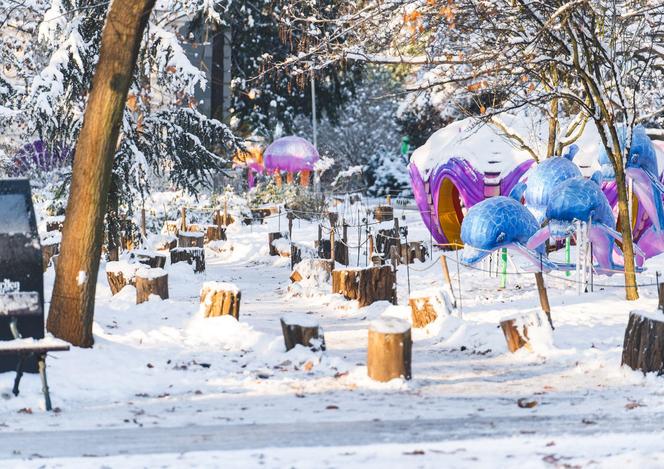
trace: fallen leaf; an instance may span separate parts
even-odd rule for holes
[[[29,408],[25,407],[27,408],[22,408],[18,410],[18,413],[27,414],[32,414],[33,412],[31,408]]]
[[[424,455],[425,453],[425,451],[421,450],[415,450],[411,452],[405,452],[402,454],[407,455]]]
[[[149,368],[154,368],[154,365],[150,363],[148,363],[147,366]]]
[[[625,406],[625,407],[627,410],[631,410],[640,407],[644,407],[645,405],[635,401],[629,401]]]
[[[313,367],[313,362],[309,361],[308,361],[303,365],[303,369],[306,371],[311,371]]]
[[[525,398],[521,398],[517,400],[517,403],[518,407],[523,408],[533,408],[537,405],[537,401],[534,400],[530,401]]]
[[[326,406],[326,409],[331,410],[335,410],[339,409],[339,407],[335,405],[330,405]]]

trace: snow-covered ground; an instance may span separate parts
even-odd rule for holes
[[[594,292],[578,295],[573,276],[546,276],[555,328],[552,338],[542,334],[534,340],[533,349],[510,354],[498,324],[503,316],[539,309],[533,274],[510,274],[506,289],[499,289],[499,278],[471,268],[460,267],[462,308],[423,329],[414,329],[413,380],[376,383],[366,376],[367,323],[384,313],[407,316],[408,272],[404,265],[398,269],[398,307],[383,301],[364,308],[331,293],[329,283],[289,287],[290,259],[268,256],[267,232],[277,231],[279,221],[276,216],[263,225],[228,227],[228,241],[206,250],[207,272],[195,275],[187,264],[167,265],[171,298],[136,305],[133,286],[112,297],[102,266],[98,281],[94,348],[52,354],[47,361],[54,412],[45,413],[37,375],[24,375],[20,397],[11,395],[14,373],[0,374],[0,465],[15,467],[94,467],[193,466],[332,467],[389,466],[448,467],[524,465],[528,467],[618,466],[661,466],[664,453],[661,449],[664,392],[661,379],[620,367],[621,346],[630,309],[655,310],[655,286],[641,287],[639,302],[625,303],[620,278],[594,277]],[[279,319],[285,313],[308,314],[324,328],[327,351],[319,354],[299,347],[286,354]],[[233,282],[243,291],[239,322],[230,317],[204,318],[199,310],[199,291],[205,281]],[[409,271],[412,291],[444,285],[437,250],[431,260],[413,264]],[[416,212],[397,210],[409,227],[409,240],[430,240]],[[317,225],[295,219],[293,241],[313,246]],[[459,296],[454,253],[448,255],[455,291]],[[653,284],[655,263],[639,279],[640,283]],[[48,299],[55,275],[51,267],[45,275]],[[357,245],[357,228],[350,228],[348,244]],[[357,249],[351,249],[351,264],[357,265]],[[361,249],[359,265],[366,259]]]

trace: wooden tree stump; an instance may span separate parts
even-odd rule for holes
[[[149,300],[150,295],[157,295],[162,299],[169,299],[168,282],[168,275],[166,271],[160,268],[156,268],[152,269],[148,268],[142,268],[136,271],[136,304],[140,304]]]
[[[180,231],[178,235],[178,247],[183,248],[195,247],[200,248],[204,248],[204,233],[195,231],[190,232],[188,231]]]
[[[169,251],[177,247],[177,236],[165,234],[166,235],[160,235],[154,244],[154,249],[159,250],[165,250]]]
[[[130,252],[130,260],[134,260],[139,263],[148,266],[152,268],[164,268],[166,263],[167,257],[165,254],[154,251],[142,250],[135,250]]]
[[[323,333],[317,321],[313,318],[304,314],[291,313],[281,317],[281,324],[286,350],[287,352],[299,344],[309,348],[314,351],[325,351],[325,342]]]
[[[379,206],[374,209],[374,217],[378,222],[389,221],[393,220],[394,214],[393,207],[388,205]]]
[[[509,352],[515,352],[520,349],[525,347],[527,350],[532,351],[529,334],[532,329],[539,328],[543,326],[540,315],[536,313],[527,313],[511,317],[503,318],[500,323],[501,328],[505,337]]]
[[[205,238],[206,242],[214,241],[219,240],[226,240],[225,229],[216,225],[208,224],[206,228]]]
[[[337,269],[332,272],[332,289],[333,293],[340,293],[347,299],[358,301],[360,307],[369,305],[376,301],[386,300],[396,304],[396,278],[395,273],[390,266],[383,266],[354,269]]]
[[[631,311],[625,333],[621,364],[626,365],[635,370],[640,370],[644,373],[655,372],[659,375],[664,374],[664,313],[658,310],[655,314],[642,311]]]
[[[441,290],[430,290],[412,291],[409,297],[409,304],[411,308],[412,325],[416,328],[424,327],[434,321],[440,316],[446,314],[450,313]]]
[[[400,257],[401,249],[401,242],[399,230],[394,228],[392,229],[379,229],[375,239],[375,251],[381,254],[385,257],[389,257],[391,251],[394,245],[396,252]]]
[[[401,253],[400,260],[401,264],[412,263],[416,260],[423,262],[426,260],[426,256],[427,250],[422,241],[414,241],[407,244],[400,244]]]
[[[179,233],[180,230],[180,226],[181,222],[176,220],[169,220],[165,221],[164,226],[162,229],[162,233],[177,237]]]
[[[274,244],[274,241],[278,239],[286,238],[288,237],[287,233],[279,232],[271,232],[273,233],[268,233],[268,237],[269,253],[270,256],[275,256],[280,255],[277,249]]]
[[[112,295],[116,294],[120,291],[127,285],[135,285],[135,275],[137,270],[143,266],[139,264],[131,264],[125,261],[114,261],[106,263],[106,273],[108,282]]]
[[[344,265],[349,265],[349,250],[347,245],[340,240],[335,240],[335,248],[334,252],[335,256],[335,261]],[[331,243],[329,239],[324,239],[315,242],[316,249],[318,253],[318,256],[324,259],[330,259],[332,254],[331,251]]]
[[[186,262],[189,264],[194,266],[194,272],[200,273],[205,271],[205,256],[203,248],[193,247],[188,248],[175,248],[170,251],[171,261],[171,265],[180,262]]]
[[[60,244],[58,240],[54,238],[48,238],[42,241],[41,245],[42,247],[42,252],[43,270],[45,273],[51,263],[51,259],[59,253]]]
[[[367,370],[369,377],[377,381],[386,382],[396,378],[402,377],[407,380],[411,379],[412,342],[410,325],[402,319],[386,317],[375,320],[370,323],[368,335]]]
[[[239,316],[241,297],[241,292],[235,284],[223,282],[205,282],[201,290],[200,297],[200,307],[205,317],[214,317],[226,315],[230,315],[239,321]]]
[[[64,216],[52,216],[46,218],[46,231],[49,232],[57,231],[62,232],[64,224],[65,218]]]
[[[291,282],[295,283],[307,278],[315,277],[320,282],[328,282],[332,271],[332,262],[328,259],[304,259],[295,265],[294,264],[294,269],[291,274],[290,277]]]

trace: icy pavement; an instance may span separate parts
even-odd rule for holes
[[[402,265],[398,272],[399,309],[382,302],[363,308],[330,293],[330,284],[312,284],[289,290],[289,259],[267,256],[267,232],[278,230],[277,218],[262,226],[230,226],[228,243],[206,252],[208,272],[196,276],[186,264],[168,265],[171,299],[136,305],[133,286],[112,297],[102,269],[99,279],[95,326],[96,347],[51,355],[47,363],[55,413],[44,412],[37,375],[24,376],[19,398],[11,396],[13,372],[0,375],[0,453],[28,465],[45,463],[39,456],[72,457],[87,455],[107,456],[51,462],[64,465],[152,465],[152,453],[162,465],[225,465],[213,458],[237,457],[237,465],[311,467],[328,456],[331,465],[346,467],[399,461],[433,467],[474,462],[491,466],[490,447],[508,463],[550,464],[542,458],[552,454],[572,458],[558,464],[588,464],[595,448],[601,454],[593,460],[609,463],[642,462],[654,454],[653,436],[660,430],[664,404],[663,380],[620,368],[621,345],[630,309],[655,310],[655,287],[641,287],[641,301],[625,303],[619,277],[595,277],[595,292],[578,295],[573,279],[546,277],[556,330],[551,343],[536,343],[533,350],[509,354],[497,322],[506,315],[539,309],[533,274],[509,275],[507,289],[498,289],[499,279],[474,269],[460,268],[463,315],[443,317],[425,329],[414,330],[413,380],[376,383],[366,377],[367,324],[388,309],[403,313],[407,302],[407,271]],[[298,348],[286,354],[278,318],[285,313],[311,314],[324,328],[327,350],[323,355]],[[243,291],[239,322],[229,317],[204,319],[199,312],[199,290],[205,281],[232,282]],[[433,259],[411,266],[410,281],[413,291],[443,285],[437,250]],[[293,241],[314,245],[316,225],[295,220]],[[410,240],[429,240],[417,213],[406,212]],[[553,437],[565,443],[568,455],[546,447]],[[653,266],[638,278],[641,283],[652,283]],[[51,268],[46,275],[48,299],[54,275]],[[456,267],[453,254],[449,265],[457,288]],[[614,432],[621,434],[622,446],[611,445]],[[349,229],[350,245],[356,245],[356,229]],[[130,459],[112,459],[125,452],[137,455]],[[351,248],[351,263],[357,265],[357,251]],[[366,260],[360,249],[360,266]]]

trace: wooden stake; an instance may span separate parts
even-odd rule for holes
[[[181,223],[180,227],[181,231],[187,231],[186,214],[186,207],[183,206],[181,209]]]
[[[146,214],[145,207],[141,207],[141,233],[144,239],[147,235],[146,228]]]
[[[546,315],[552,330],[554,329],[551,316],[551,311],[546,286],[545,286],[542,272],[537,272],[534,274],[536,280],[541,308]]]

